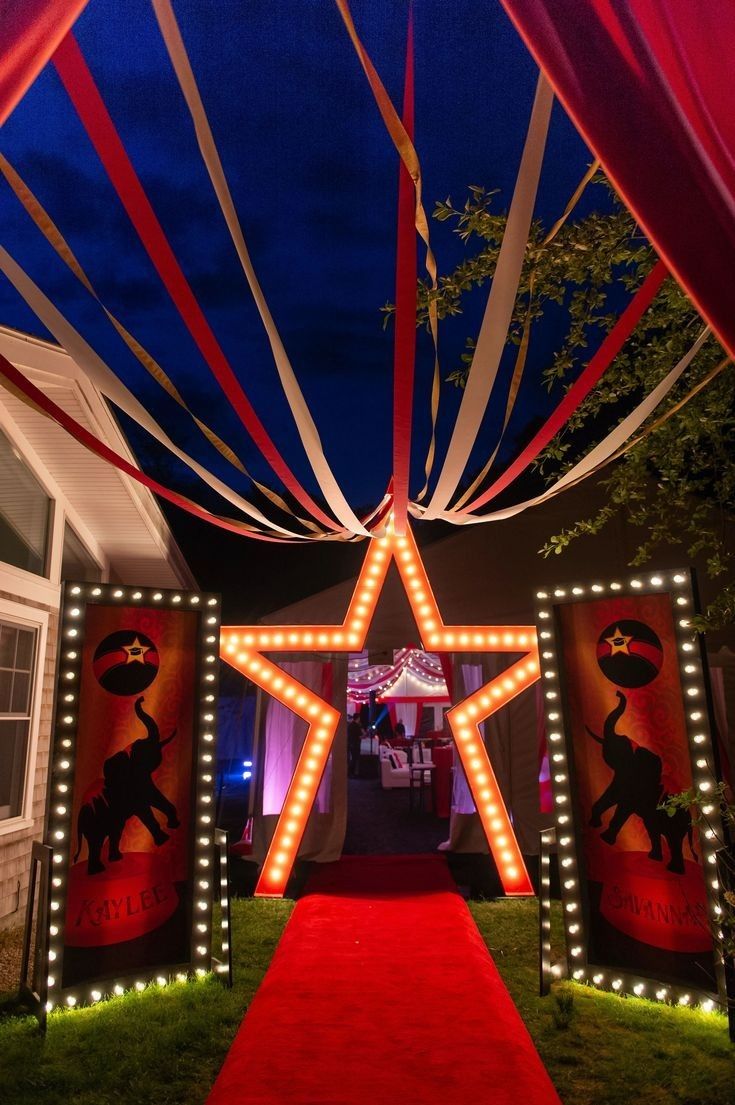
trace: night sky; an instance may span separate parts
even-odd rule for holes
[[[261,284],[320,432],[327,456],[353,507],[370,507],[380,500],[390,475],[391,433],[392,333],[383,329],[380,307],[393,298],[398,162],[334,3],[330,0],[175,0],[177,15]],[[310,492],[319,495],[283,396],[261,325],[201,160],[189,119],[148,0],[92,0],[76,26],[76,35],[139,175],[188,279],[236,372],[279,449]],[[277,484],[210,375],[137,238],[52,67],[47,67],[1,131],[0,148],[52,215],[107,305],[167,370],[189,402],[236,451],[258,479]],[[422,163],[426,211],[449,195],[460,204],[470,183],[500,189],[499,210],[509,204],[538,73],[497,0],[416,0],[416,143]],[[168,515],[201,584],[225,587],[232,616],[254,616],[353,572],[362,553],[360,547],[283,548],[222,535],[171,510]],[[4,183],[0,187],[0,241],[181,445],[247,496],[250,484],[225,463],[136,363],[96,305],[56,257]],[[406,0],[353,0],[357,29],[396,104],[401,102],[407,11]],[[555,106],[536,213],[548,223],[560,213],[591,157],[562,111]],[[553,352],[553,335],[535,341],[509,444],[557,399],[540,386],[540,373]],[[196,480],[122,420],[138,455],[151,473],[224,513],[231,513]],[[419,489],[429,430],[430,342],[419,333],[415,400],[413,491]],[[444,376],[457,366],[467,335],[475,335],[488,290],[472,294],[463,317],[443,323],[439,343]],[[0,321],[34,334],[47,335],[10,286],[0,275]],[[449,271],[467,253],[448,225],[431,222],[440,273]],[[456,388],[444,386],[438,450],[441,458],[460,399]],[[490,412],[474,465],[493,447],[497,414]],[[257,599],[241,594],[243,580],[259,579]]]

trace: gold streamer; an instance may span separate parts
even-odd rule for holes
[[[482,516],[456,512],[441,515],[445,520],[456,525],[474,525],[506,520],[552,499],[568,489],[576,486],[637,445],[679,410],[712,381],[730,363],[727,357],[713,369],[676,404],[635,438],[633,436],[661,405],[711,335],[710,327],[705,326],[694,343],[668,374],[623,421],[543,493],[512,507],[504,508]]]
[[[649,436],[657,430],[684,407],[703,390],[733,362],[729,356],[722,360],[680,400],[675,403],[671,408],[658,417],[635,438],[623,446],[588,474],[593,474],[599,471],[608,464],[618,459],[641,443]],[[575,486],[580,480],[568,485]]]
[[[658,417],[636,437],[627,442],[614,452],[594,467],[589,469],[576,479],[542,497],[544,501],[548,501],[557,495],[577,486],[593,475],[597,474],[611,463],[619,459],[640,444],[683,408],[703,390],[733,362],[729,357],[725,357],[697,384],[669,409]],[[487,521],[493,520],[488,516]]]
[[[438,417],[441,384],[437,342],[438,338],[438,332],[432,328],[432,337],[434,341],[435,351],[430,410],[431,418],[431,427],[430,442],[424,467],[425,483],[418,495],[416,500],[419,504],[428,493],[430,480],[436,453],[436,429]],[[434,302],[433,309],[435,318],[434,323],[436,325],[437,310]]]

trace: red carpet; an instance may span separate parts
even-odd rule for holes
[[[352,856],[325,867],[309,882],[309,893],[298,902],[269,969],[235,1039],[210,1096],[207,1105],[491,1105],[559,1105],[559,1098],[441,856]]]

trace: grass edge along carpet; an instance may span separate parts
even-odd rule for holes
[[[285,930],[270,967],[244,1019],[206,1105],[455,1105],[461,1102],[536,1105],[559,1105],[559,1098],[464,901],[458,893],[443,856],[349,856],[320,868],[312,877]]]

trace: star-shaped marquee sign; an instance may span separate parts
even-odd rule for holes
[[[447,716],[487,840],[507,895],[532,895],[533,889],[478,726],[541,677],[535,626],[444,625],[412,532],[397,536],[389,518],[383,537],[372,538],[342,625],[305,625],[230,626],[221,628],[221,656],[227,662],[310,725],[255,889],[258,896],[283,897],[342,714],[263,655],[268,652],[357,652],[363,648],[391,560],[395,560],[426,651],[522,654],[507,669],[449,710]]]

